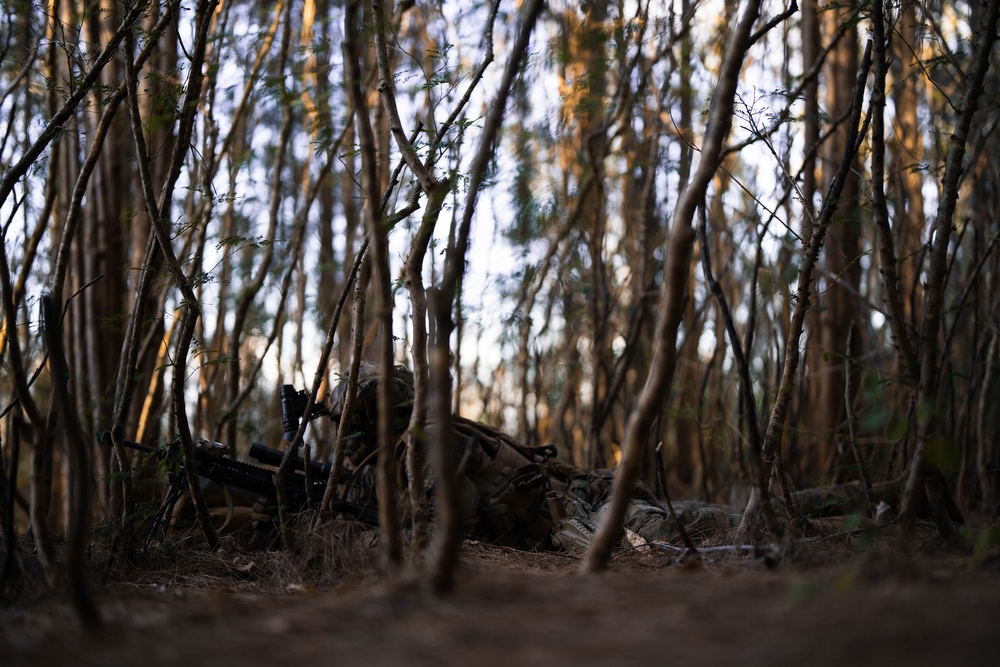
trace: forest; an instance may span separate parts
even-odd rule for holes
[[[1000,544],[1000,228],[1000,68],[996,43],[1000,0],[638,0],[419,2],[410,0],[3,0],[0,24],[0,614],[18,614],[45,599],[94,632],[109,615],[109,586],[141,581],[157,568],[197,567],[217,554],[279,569],[318,559],[382,582],[408,575],[439,595],[490,596],[459,572],[531,557],[559,571],[641,570],[621,545],[635,487],[651,488],[659,508],[683,498],[741,513],[740,530],[708,543],[677,542],[674,564],[744,546],[790,557],[794,544],[819,538],[791,501],[802,490],[856,483],[865,502],[837,531],[841,559],[879,544],[879,573],[929,550],[963,572],[991,570],[981,587],[996,592]],[[493,553],[484,540],[462,540],[455,431],[465,419],[528,448],[546,448],[577,471],[614,470],[607,512],[583,555]],[[146,535],[175,471],[129,445],[168,446],[186,470],[196,470],[201,438],[230,446],[226,457],[246,461],[253,441],[282,451],[274,479],[283,556],[252,555],[218,531],[197,473],[177,485],[194,509],[187,538],[151,556]],[[361,369],[368,363],[413,373],[406,437],[395,436],[390,416],[401,397],[389,381],[377,391],[377,537],[364,555],[338,553],[356,534],[335,508]],[[335,538],[318,545],[293,536],[284,480],[296,457],[331,464],[323,501],[308,506],[310,526]],[[307,417],[343,387],[347,419],[283,422],[286,386],[297,388]],[[996,617],[997,603],[981,602],[980,618]],[[269,581],[300,587],[287,571]],[[435,479],[432,498],[425,493],[424,468]]]

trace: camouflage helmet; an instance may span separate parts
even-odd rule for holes
[[[379,366],[371,362],[361,362],[359,369],[357,394],[351,419],[351,424],[345,444],[347,456],[356,466],[376,450],[378,441],[378,416],[377,412],[379,387],[382,377]],[[392,421],[395,437],[401,435],[408,426],[413,403],[414,392],[412,372],[403,366],[397,364],[393,369],[395,407]],[[330,396],[329,415],[331,419],[339,424],[342,416],[347,395],[348,378],[344,375]]]

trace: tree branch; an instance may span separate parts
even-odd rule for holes
[[[761,3],[757,0],[751,0],[747,5],[727,48],[717,87],[712,99],[700,161],[696,172],[678,198],[670,233],[665,243],[666,261],[661,290],[650,371],[635,407],[627,421],[622,460],[614,481],[609,510],[587,553],[583,566],[584,572],[595,572],[605,568],[612,552],[620,538],[632,487],[638,475],[648,433],[668,391],[676,367],[678,330],[681,323],[693,243],[695,236],[692,226],[695,209],[703,199],[709,183],[721,162],[725,139],[731,129],[735,96],[743,63],[750,45],[751,30],[759,15]]]

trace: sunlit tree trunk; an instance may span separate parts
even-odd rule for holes
[[[822,190],[822,175],[817,166],[820,144],[821,123],[818,76],[804,86],[803,151],[804,159],[802,167],[801,206],[810,214],[801,216],[802,225],[799,231],[804,243],[808,243],[813,231],[814,200],[816,193]],[[802,70],[807,72],[816,65],[823,43],[823,32],[820,27],[819,0],[805,0],[802,4],[801,32],[802,36]],[[803,472],[809,458],[811,449],[816,446],[816,439],[803,429],[789,434],[787,441],[782,443],[786,460],[790,467],[800,468],[799,472]],[[820,312],[819,308],[810,310],[806,315],[805,340],[805,368],[810,369],[822,362]],[[809,373],[803,380],[795,405],[798,411],[811,411],[818,405],[821,385],[818,376]],[[794,306],[787,302],[783,311],[786,319]]]
[[[700,417],[696,408],[703,398],[700,394],[700,381],[704,370],[700,363],[699,341],[705,324],[701,318],[696,318],[696,304],[694,298],[689,297],[684,318],[689,327],[681,353],[679,390],[676,395],[678,417],[676,421],[676,476],[684,482],[693,484],[698,448],[697,444]],[[678,129],[681,139],[678,143],[680,154],[678,181],[680,187],[684,187],[690,178],[693,155],[692,116],[694,93],[691,80],[694,69],[692,65],[692,36],[690,31],[685,31],[681,38],[680,46],[678,100],[679,110]],[[690,0],[683,0],[681,4],[681,15],[686,17],[691,9]]]
[[[838,447],[839,432],[844,420],[844,341],[854,340],[853,357],[860,344],[861,332],[859,327],[860,241],[859,181],[856,169],[852,169],[840,197],[837,215],[824,246],[818,285],[819,293],[818,337],[814,333],[807,360],[810,375],[813,379],[810,403],[805,409],[804,419],[812,432],[814,451],[807,455],[814,475],[823,475],[832,470]],[[838,165],[848,134],[848,128],[842,118],[851,108],[854,83],[858,67],[858,33],[855,26],[847,29],[826,59],[826,114],[840,124],[821,148],[824,190],[828,189]],[[823,14],[824,35],[830,40],[836,34],[842,21],[850,19],[847,11],[831,10]]]
[[[583,5],[584,16],[581,28],[577,34],[579,39],[577,59],[586,74],[575,85],[584,87],[576,111],[579,117],[579,147],[581,158],[586,158],[584,169],[594,180],[594,186],[586,191],[582,226],[588,230],[587,243],[589,273],[588,316],[591,334],[590,362],[591,406],[587,468],[604,467],[611,463],[611,445],[602,424],[595,418],[597,409],[607,398],[610,369],[611,324],[608,317],[609,292],[605,253],[607,226],[604,159],[607,153],[607,133],[601,129],[606,117],[603,111],[606,92],[606,22],[608,15],[607,0],[593,0]]]
[[[734,102],[740,71],[751,43],[751,31],[760,11],[760,3],[751,1],[745,7],[739,24],[728,45],[709,113],[701,159],[692,180],[680,193],[671,224],[663,284],[660,294],[653,358],[650,371],[636,405],[628,419],[623,449],[623,460],[615,479],[611,503],[584,561],[583,569],[591,572],[603,569],[622,532],[627,506],[634,482],[637,478],[648,431],[670,388],[677,362],[677,335],[683,315],[683,304],[695,234],[692,228],[696,207],[702,203],[709,184],[719,166],[724,142],[732,125]]]
[[[140,73],[140,81],[145,92],[141,107],[148,133],[148,144],[151,148],[151,175],[155,192],[161,191],[167,180],[169,160],[175,148],[174,135],[175,110],[173,104],[181,94],[177,71],[178,59],[176,22],[172,22],[160,38],[160,46]],[[164,390],[162,361],[157,354],[146,354],[137,375],[139,384],[136,388],[136,399],[131,407],[128,430],[145,442],[154,442],[159,440],[161,421],[150,416],[159,414],[164,406]],[[129,230],[131,245],[131,258],[128,268],[141,266],[150,234],[147,216],[133,216],[124,226]],[[165,323],[162,317],[153,317],[142,331],[144,339],[159,341],[166,335]],[[141,195],[133,190],[131,210],[142,210]],[[153,11],[145,24],[146,30],[152,29],[161,12]],[[158,313],[158,305],[156,295],[151,295],[147,312]],[[123,291],[134,299],[136,294],[123,285]],[[127,119],[122,116],[122,131],[127,133]],[[124,167],[126,175],[132,170],[127,163]]]
[[[892,150],[895,182],[898,190],[898,197],[893,210],[893,232],[897,255],[899,280],[905,321],[909,327],[916,327],[915,316],[922,309],[922,287],[918,278],[922,261],[921,244],[926,223],[923,188],[926,179],[924,137],[918,115],[918,104],[925,94],[925,77],[921,69],[922,43],[917,15],[917,2],[902,3],[900,16],[896,24],[898,33],[894,42],[894,63],[896,67],[893,90],[895,111],[893,122],[895,141],[890,141],[888,145]]]

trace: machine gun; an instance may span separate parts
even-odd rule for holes
[[[242,490],[258,496],[258,504],[265,508],[276,507],[277,498],[273,480],[276,470],[229,458],[230,446],[199,437],[195,442],[195,475],[223,486]],[[165,532],[170,523],[176,503],[186,488],[188,474],[177,441],[162,448],[124,439],[121,444],[132,449],[155,455],[167,463],[169,488],[153,520],[153,524],[145,544],[147,549],[158,532]],[[331,469],[330,464],[313,461],[306,462],[302,457],[295,457],[292,463],[292,471],[283,478],[287,505],[293,511],[300,511],[310,499],[317,503],[321,501]],[[372,526],[378,526],[377,507],[359,505],[340,499],[335,499],[333,510]],[[278,467],[284,456],[284,452],[253,442],[249,453],[252,458],[269,466]],[[105,431],[98,435],[99,441],[108,447],[112,444],[110,431]],[[345,473],[340,482],[347,481]]]

